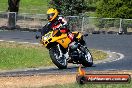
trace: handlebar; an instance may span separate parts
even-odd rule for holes
[[[38,32],[37,30],[35,37],[37,39],[39,39],[41,37]]]
[[[35,38],[38,39],[41,37],[37,35],[36,34]]]
[[[85,37],[89,36],[88,35],[88,32],[87,34],[82,35]]]

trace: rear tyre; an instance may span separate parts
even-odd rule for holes
[[[83,57],[85,57],[82,61],[82,65],[86,67],[91,67],[93,64],[93,58],[89,50],[85,47],[83,47],[83,51],[85,52],[85,56]]]
[[[60,69],[66,69],[67,68],[67,64],[68,64],[65,56],[64,55],[63,53],[61,58],[60,56],[60,52],[57,46],[53,47],[49,50],[49,52],[50,56],[53,63]]]

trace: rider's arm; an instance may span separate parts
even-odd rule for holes
[[[63,17],[59,17],[58,20],[60,21],[62,29],[63,28],[67,28],[67,22],[65,18]]]
[[[52,28],[55,29],[62,29],[63,27],[63,29],[66,28],[67,28],[67,23],[66,19],[62,17],[58,17],[57,22],[55,24],[57,23],[57,25]]]

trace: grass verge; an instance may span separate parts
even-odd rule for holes
[[[48,52],[45,48],[37,45],[33,45],[25,44],[14,43],[0,42],[0,69],[9,69],[24,68],[32,68],[42,66],[47,66],[52,65],[52,63],[49,57]]]
[[[0,43],[0,68],[1,70],[10,69],[27,68],[34,68],[42,66],[49,66],[53,65],[53,64],[49,56],[48,51],[48,50],[41,45],[24,44],[17,43],[1,42]],[[94,60],[96,60],[105,59],[107,56],[107,54],[101,51],[97,51],[99,50],[91,49],[93,50],[90,50],[93,56]]]
[[[48,5],[49,0],[20,0],[20,9],[19,7],[20,13],[38,13],[36,14],[40,13],[38,14],[42,13],[40,14],[46,13],[46,11],[48,7],[47,5]],[[0,7],[1,5],[0,11],[2,11],[6,12],[8,8],[8,0],[0,0]]]
[[[90,51],[93,57],[94,61],[98,60],[102,60],[107,58],[108,56],[106,53],[99,50],[94,49],[90,49]]]

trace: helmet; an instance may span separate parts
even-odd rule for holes
[[[54,20],[58,15],[58,13],[59,13],[57,9],[51,8],[49,8],[47,12],[47,19],[50,21]]]

